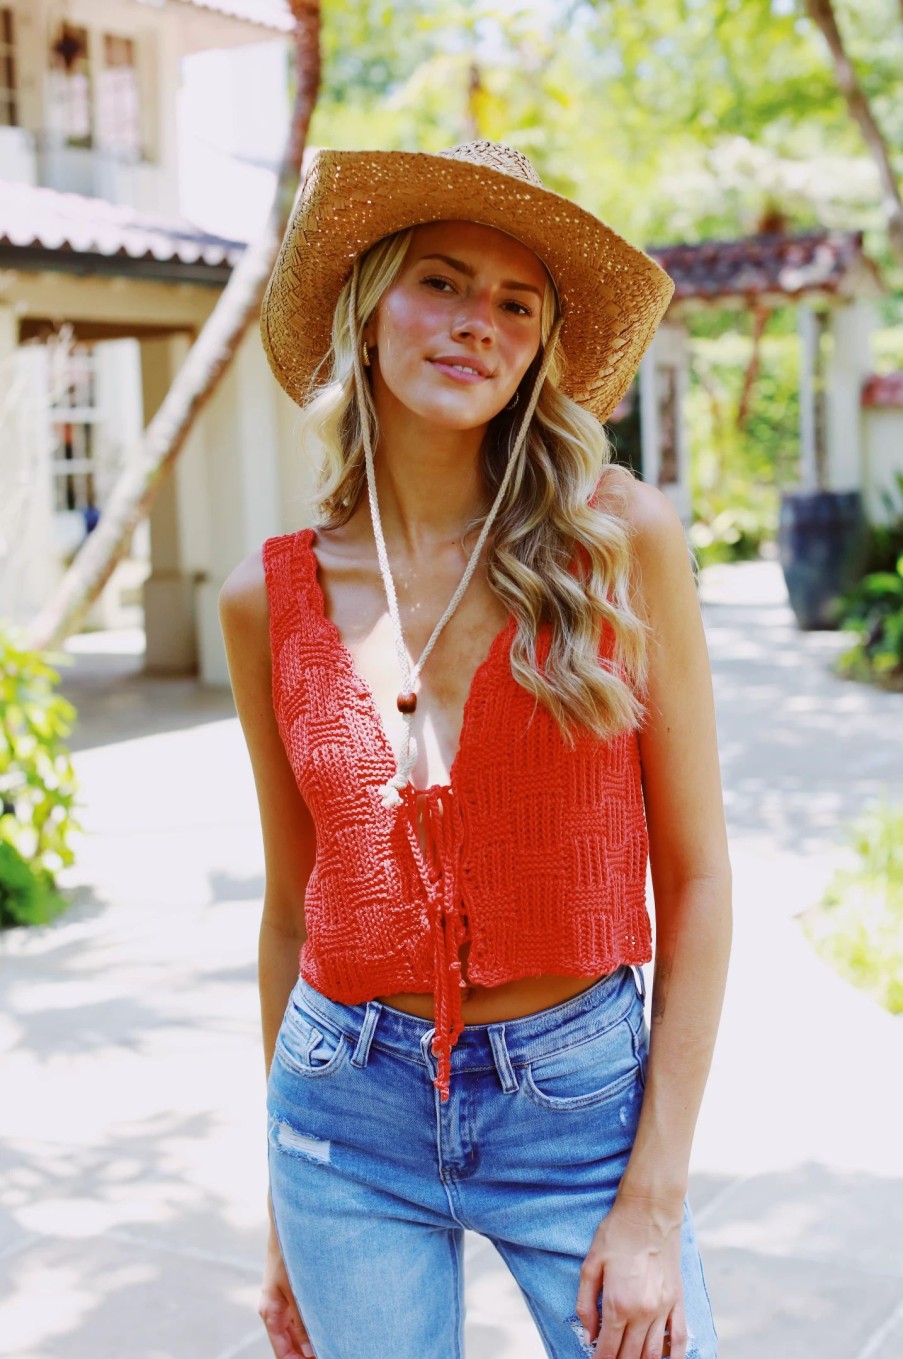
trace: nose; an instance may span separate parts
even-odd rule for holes
[[[488,298],[474,295],[467,298],[453,325],[452,334],[456,339],[469,338],[484,343],[492,338],[494,327],[491,304]]]

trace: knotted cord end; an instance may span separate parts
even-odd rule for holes
[[[396,809],[402,805],[401,791],[410,783],[410,776],[416,760],[417,750],[417,743],[410,730],[410,718],[406,721],[407,728],[404,752],[398,763],[397,771],[387,783],[379,789],[382,805],[388,809]]]
[[[381,803],[383,807],[390,810],[396,809],[402,805],[402,799],[395,785],[391,781],[379,789]]]

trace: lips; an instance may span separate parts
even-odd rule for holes
[[[430,360],[431,364],[443,372],[474,381],[488,378],[492,376],[486,365],[479,360],[474,358],[458,356],[438,356]]]

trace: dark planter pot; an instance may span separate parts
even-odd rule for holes
[[[866,540],[866,526],[859,492],[809,491],[790,491],[782,494],[778,534],[779,555],[791,605],[801,630],[837,628],[840,598],[858,579],[863,569]]]

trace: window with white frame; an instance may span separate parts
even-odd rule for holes
[[[56,31],[49,52],[49,104],[47,122],[51,139],[71,146],[94,147],[121,159],[138,160],[142,157],[139,78],[135,39],[119,34],[103,33],[62,22]]]
[[[91,147],[93,131],[91,73],[88,34],[85,28],[64,22],[59,25],[50,47],[48,130],[51,134],[68,145]]]
[[[77,345],[61,357],[59,366],[52,379],[49,415],[51,447],[51,468],[53,480],[53,504],[55,512],[84,511],[96,506],[96,445],[101,413],[97,406],[96,355],[89,346]]]
[[[102,37],[102,62],[97,79],[97,103],[96,108],[97,146],[126,159],[140,159],[141,149],[138,79],[134,39],[105,33]]]
[[[11,7],[0,5],[0,126],[18,127],[18,86],[16,66],[14,19]]]

